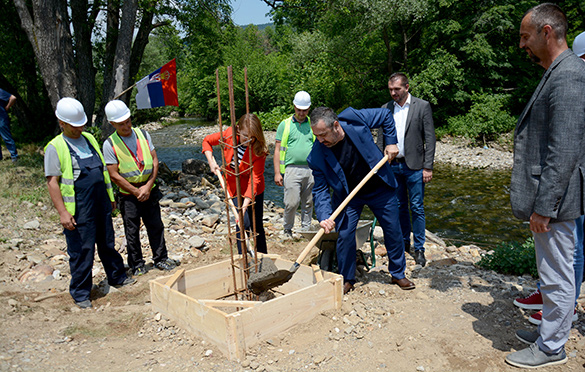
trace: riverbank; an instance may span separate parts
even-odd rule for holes
[[[503,275],[477,268],[475,264],[483,252],[475,246],[449,247],[430,235],[425,246],[429,263],[423,269],[407,255],[406,275],[418,286],[414,291],[403,291],[390,283],[380,237],[376,235],[376,266],[369,270],[359,267],[357,288],[344,297],[341,310],[327,312],[251,349],[245,360],[231,363],[209,342],[189,334],[172,321],[151,311],[148,281],[164,274],[156,269],[139,278],[136,285],[118,290],[102,285],[96,287],[92,297],[94,309],[82,311],[75,306],[66,291],[70,277],[65,242],[57,215],[49,200],[38,159],[26,154],[15,168],[8,162],[0,162],[0,171],[4,176],[0,181],[0,304],[0,370],[21,371],[188,371],[302,371],[517,371],[503,362],[507,353],[525,347],[514,336],[515,329],[532,327],[527,321],[529,314],[512,305],[513,298],[527,294],[535,288],[534,278]],[[193,174],[181,174],[177,180],[161,186],[165,197],[161,202],[167,244],[171,258],[179,259],[187,270],[227,259],[230,255],[226,237],[227,226],[222,192],[204,164],[195,162]],[[307,244],[306,240],[284,241],[280,238],[282,210],[266,202],[265,223],[269,251],[292,261]],[[568,364],[547,369],[554,372],[582,370],[585,360],[585,323],[581,296],[578,310],[580,319],[572,330],[567,346]],[[125,256],[125,239],[120,216],[114,218],[117,249]],[[94,284],[104,280],[103,266],[96,261],[93,272]],[[147,262],[151,262],[151,253],[143,230],[143,250]],[[366,257],[372,253],[367,242],[362,248]]]
[[[512,152],[503,150],[502,151],[501,146],[470,147],[468,143],[461,139],[447,138],[437,142],[435,156],[435,162],[473,168],[486,169],[512,169],[513,157]],[[208,127],[200,127],[192,128],[182,136],[186,144],[200,145],[205,136],[219,130],[215,125]],[[264,133],[266,140],[272,151],[274,145],[276,133],[275,131],[265,131]]]

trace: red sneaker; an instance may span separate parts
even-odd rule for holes
[[[518,307],[523,309],[538,310],[542,310],[543,302],[541,294],[539,290],[536,291],[527,296],[523,298],[518,298],[514,300],[514,304]]]
[[[538,312],[531,315],[528,320],[529,320],[529,322],[536,325],[540,325],[542,321],[542,311],[538,311]],[[578,314],[576,309],[575,308],[574,313],[572,318],[572,322],[576,322],[578,319]]]

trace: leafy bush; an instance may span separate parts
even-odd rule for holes
[[[276,130],[281,121],[292,115],[292,108],[288,106],[276,106],[269,112],[262,112],[256,113],[260,120],[261,121],[263,130]]]
[[[520,275],[529,274],[534,277],[538,277],[535,255],[533,238],[528,238],[522,245],[518,242],[502,243],[495,248],[491,254],[487,254],[476,264],[480,267],[486,269],[495,271],[499,273],[513,275]]]
[[[474,93],[471,99],[472,103],[470,110],[466,114],[448,118],[448,132],[454,135],[464,136],[484,145],[489,140],[494,140],[501,133],[511,131],[514,127],[516,120],[505,109],[509,96],[502,94]]]

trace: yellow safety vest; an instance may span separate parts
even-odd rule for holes
[[[282,136],[280,147],[280,157],[279,161],[280,165],[280,173],[283,174],[285,173],[285,159],[287,148],[288,140],[290,132],[290,128],[292,121],[294,115],[284,120],[285,126]],[[311,118],[307,117],[308,124],[310,125],[310,119]],[[315,140],[315,136],[313,133],[313,143]]]
[[[137,152],[136,157],[132,154],[126,145],[115,131],[109,138],[110,142],[119,161],[118,170],[121,176],[131,183],[145,183],[150,177],[153,170],[153,161],[148,142],[142,131],[132,128],[137,138]],[[139,162],[143,162],[144,167],[141,171],[138,165]],[[120,188],[120,192],[124,194],[130,194],[127,192]]]
[[[59,182],[61,194],[67,211],[73,216],[75,215],[75,210],[76,206],[75,199],[74,180],[72,163],[70,150],[61,133],[53,139],[45,147],[45,152],[49,145],[53,145],[55,147],[60,162],[61,176]],[[104,181],[106,185],[106,190],[111,201],[114,202],[114,197],[111,182],[103,156],[99,148],[99,145],[94,137],[90,133],[82,132],[82,134],[90,143],[94,148],[102,161],[104,172],[103,170]]]

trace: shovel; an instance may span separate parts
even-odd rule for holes
[[[281,285],[289,281],[300,266],[300,264],[311,250],[324,234],[326,232],[322,227],[300,254],[289,270],[282,269],[277,271],[271,270],[258,272],[250,275],[248,282],[248,288],[255,294],[259,294],[267,290]],[[338,207],[328,219],[334,220],[344,209],[347,205],[359,191],[368,180],[388,161],[388,155],[385,155],[378,163],[352,191]]]
[[[239,215],[237,210],[226,188],[225,182],[221,173],[219,170],[215,173],[219,180],[222,188],[226,193],[228,197],[228,201],[234,215],[234,218],[238,219]],[[251,241],[250,240],[248,235],[245,230],[243,231],[242,231],[245,239],[248,252],[252,258],[253,261],[256,262],[256,258],[252,249]]]

